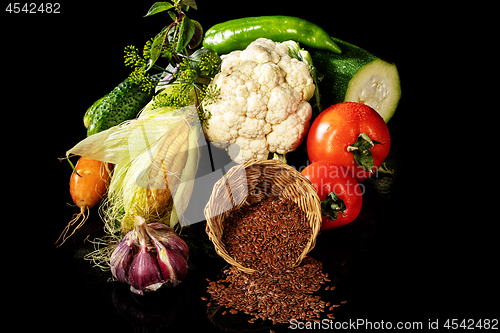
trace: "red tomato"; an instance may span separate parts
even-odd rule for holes
[[[359,214],[362,204],[362,197],[363,191],[360,185],[351,175],[347,168],[324,161],[320,161],[309,165],[301,172],[306,178],[310,180],[316,190],[321,201],[322,213],[322,225],[321,230],[326,230],[336,228],[347,224],[353,221]],[[331,193],[335,194],[332,197]],[[331,199],[336,197],[336,200]]]
[[[382,117],[372,108],[364,104],[352,102],[344,102],[332,106],[326,109],[315,119],[308,133],[307,144],[308,156],[311,163],[318,161],[323,160],[347,167],[354,178],[360,182],[368,178],[379,168],[386,158],[390,150],[391,142],[389,131]],[[373,157],[373,163],[365,169],[372,172],[365,171],[356,161],[353,152],[348,151],[348,147],[356,143],[361,133],[365,133],[373,142],[378,141],[380,143],[367,148]]]

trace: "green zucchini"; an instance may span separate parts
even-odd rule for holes
[[[122,82],[109,93],[95,102],[87,111],[84,116],[84,124],[87,128],[87,136],[103,131],[119,124],[127,120],[135,118],[144,106],[150,101],[155,91],[147,92],[142,91],[140,85],[132,82],[127,78]],[[160,74],[155,74],[151,78],[155,84],[160,81]]]
[[[337,54],[330,52],[318,50],[309,50],[315,67],[323,77],[319,84],[319,90],[321,97],[321,103],[325,108],[331,105],[346,101],[363,103],[372,107],[382,116],[386,123],[390,120],[396,110],[401,94],[400,80],[396,66],[383,60],[361,48],[333,37],[334,42],[342,49],[342,54]]]

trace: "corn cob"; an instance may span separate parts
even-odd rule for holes
[[[169,218],[173,208],[173,197],[180,182],[181,177],[188,155],[189,139],[188,137],[190,129],[188,124],[185,120],[181,120],[166,135],[157,152],[154,152],[154,156],[149,155],[150,161],[150,167],[146,180],[141,182],[141,186],[138,186],[135,190],[132,201],[131,209],[126,210],[126,214],[122,222],[122,235],[129,231],[134,227],[133,220],[134,216],[141,216],[149,223],[153,221],[168,222],[164,220]],[[142,158],[138,158],[137,163],[144,165]],[[153,150],[142,153],[145,154],[152,154]],[[131,170],[136,170],[131,165]],[[133,179],[137,177],[130,177]]]
[[[187,138],[189,127],[182,121],[166,138],[159,153],[156,156],[149,174],[150,183],[147,190],[146,203],[152,214],[156,214],[162,210],[162,207],[171,206],[172,198],[178,185],[187,157],[187,152],[188,142]]]

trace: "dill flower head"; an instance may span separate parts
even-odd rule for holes
[[[222,62],[220,58],[214,50],[203,48],[196,51],[190,58],[196,65],[200,72],[200,76],[214,77],[220,70],[221,62]]]

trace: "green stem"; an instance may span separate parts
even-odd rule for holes
[[[321,201],[321,204],[322,216],[326,216],[329,217],[334,222],[337,218],[339,213],[343,215],[343,213],[346,209],[346,206],[343,200],[339,198],[338,197],[334,192],[331,192],[327,197],[325,200]]]
[[[353,153],[355,160],[360,167],[365,171],[373,173],[374,164],[373,160],[373,156],[370,149],[377,144],[386,144],[375,140],[373,140],[365,133],[361,133],[354,144],[348,146],[347,149],[348,152]]]
[[[75,172],[79,177],[83,177],[76,171],[76,169],[74,165],[71,161],[68,155],[65,159],[67,160],[71,167],[74,173]],[[63,158],[59,158],[59,159],[62,163]]]

